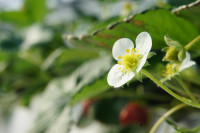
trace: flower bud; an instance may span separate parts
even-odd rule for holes
[[[177,62],[183,61],[184,57],[185,59],[186,53],[185,48],[177,41],[173,40],[167,36],[164,36],[164,39],[166,43],[169,47],[167,49],[166,47],[162,50],[166,52],[166,54],[164,58],[162,59],[165,61],[179,61]]]
[[[178,61],[178,55],[179,51],[174,47],[176,46],[172,46],[170,47],[169,47],[163,60],[168,61]]]

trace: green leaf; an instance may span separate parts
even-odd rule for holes
[[[59,76],[64,75],[70,74],[71,73],[83,63],[87,60],[99,57],[98,52],[92,51],[83,50],[79,49],[66,49],[58,56],[60,57],[56,57],[54,61],[50,61],[53,63],[52,64],[49,62],[52,58],[50,56],[55,53],[53,51],[52,54],[49,55],[49,61],[47,60],[46,60],[42,66],[44,67],[42,68],[52,73],[54,73]],[[48,62],[50,63],[48,65]]]
[[[17,24],[21,26],[25,25],[30,24],[30,22],[29,18],[28,18],[26,13],[23,11],[15,11],[5,12],[6,11],[0,13],[0,20],[2,21],[6,21],[11,22]]]
[[[24,26],[28,25],[35,22],[39,22],[43,20],[46,14],[47,10],[46,4],[46,0],[26,0],[22,9],[18,11],[6,11],[0,12],[0,20],[2,21],[6,21],[17,24],[17,25]]]
[[[44,16],[45,16],[47,9],[46,4],[46,0],[26,0],[24,6],[26,12],[29,18],[32,22],[38,22],[42,20],[43,20]]]
[[[78,47],[91,47],[89,48],[99,47],[107,49],[111,49],[115,41],[120,38],[129,38],[134,41],[136,37],[140,32],[145,31],[149,32],[152,38],[153,42],[152,48],[155,49],[159,49],[164,47],[165,43],[163,39],[164,35],[168,35],[174,39],[179,41],[181,44],[185,45],[197,36],[198,36],[199,32],[197,28],[192,24],[190,20],[183,18],[180,16],[173,14],[169,11],[164,9],[157,9],[155,10],[151,10],[144,13],[135,15],[134,17],[125,21],[118,22],[112,25],[106,29],[102,29],[98,31],[94,32],[96,33],[92,35],[81,36],[83,37],[64,36],[65,39],[67,43],[73,46]],[[198,50],[199,52],[200,54],[200,49],[196,49],[196,54]],[[196,20],[194,21],[196,21],[200,20],[196,18]],[[187,33],[188,34],[183,34],[183,33]]]
[[[190,3],[196,1],[194,0],[174,0],[176,1],[172,0],[167,0],[170,5],[174,6],[178,6],[190,4]]]
[[[184,5],[179,7],[172,10],[172,13],[177,14],[179,16],[180,16],[185,19],[190,20],[190,24],[191,22],[198,30],[199,32],[200,30],[200,25],[199,21],[197,21],[199,17],[200,7],[200,1],[196,1],[186,6]]]
[[[53,68],[55,69],[65,66],[66,68],[66,65],[70,65],[71,63],[71,65],[75,62],[81,62],[81,63],[85,61],[86,60],[93,58],[97,58],[99,55],[99,53],[95,51],[90,51],[78,49],[67,49],[62,52],[62,53],[58,58],[52,65]]]
[[[108,71],[111,67],[111,58],[106,56],[98,59],[89,61],[88,63],[82,66],[83,67],[79,69],[77,77],[77,87],[74,89],[76,90],[72,98],[71,103],[72,104],[73,104],[82,100],[93,96],[103,92],[104,91],[110,88],[107,83],[107,76],[105,76],[105,72],[109,72]],[[104,77],[102,79],[98,80],[100,77]],[[94,80],[96,79],[97,81]]]
[[[78,92],[74,95],[70,102],[72,104],[79,102],[85,99],[88,99],[94,97],[99,94],[111,88],[108,84],[107,81],[107,75],[104,76],[104,77],[98,80],[97,80],[93,83],[89,85],[84,87]]]

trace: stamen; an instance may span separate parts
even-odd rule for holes
[[[162,74],[163,77],[167,76],[165,75],[167,74]]]
[[[122,56],[118,56],[119,59],[122,59]]]
[[[139,50],[137,50],[137,53],[139,53]]]
[[[122,65],[122,62],[118,61],[118,64],[121,65]]]
[[[122,68],[120,67],[117,69],[120,70]]]
[[[120,71],[123,72],[125,70],[123,69]]]
[[[130,71],[135,70],[138,63],[139,57],[141,55],[138,54],[134,51],[129,51],[133,49],[128,50],[130,49],[128,49],[125,51],[130,53],[123,55],[125,56],[120,56],[122,57],[120,61],[118,61],[119,66],[120,65],[121,65],[125,66],[121,69],[118,70],[122,71],[121,70],[126,72],[126,70]]]
[[[126,49],[126,52],[129,53],[131,51],[128,49]]]
[[[132,48],[132,51],[136,50],[134,49],[136,48]]]

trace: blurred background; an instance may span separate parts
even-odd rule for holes
[[[105,73],[107,73],[112,65],[111,50],[94,49],[87,49],[73,48],[68,42],[63,39],[64,34],[70,37],[77,36],[81,37],[87,34],[92,34],[96,29],[100,29],[116,21],[122,20],[130,16],[150,9],[161,8],[170,9],[193,2],[195,0],[127,0],[80,0],[0,0],[0,94],[0,133],[80,133],[106,133],[111,132],[115,133],[119,131],[128,133],[137,132],[147,132],[142,128],[137,126],[119,129],[118,124],[118,113],[128,100],[126,99],[105,99],[100,102],[97,99],[103,97],[100,92],[103,92],[107,86]],[[94,100],[92,99],[76,98],[70,103],[74,106],[69,106],[69,102],[73,94],[74,94],[84,86],[91,83],[95,76],[96,79],[103,79],[93,85],[90,89],[101,86],[98,97]],[[165,94],[161,101],[168,103],[169,96]],[[139,92],[143,91],[140,83],[136,83],[140,89],[138,89]],[[95,103],[94,109],[88,109]],[[92,92],[91,95],[98,94],[98,92]],[[111,110],[105,113],[104,110]],[[150,121],[155,121],[156,117]]]

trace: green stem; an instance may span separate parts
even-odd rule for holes
[[[147,71],[143,69],[141,70],[144,75],[145,75],[149,78],[160,87],[172,96],[177,99],[186,104],[200,109],[200,105],[192,102],[191,100],[185,98],[178,95],[172,91],[164,85],[159,81],[152,75]]]
[[[200,35],[198,36],[190,42],[185,46],[185,49],[188,50],[197,42],[200,40]]]
[[[184,95],[182,96],[187,96],[188,95],[184,90],[180,89],[173,85],[167,82],[165,82],[164,85],[166,86],[174,91],[175,91],[179,94]],[[192,93],[194,96],[195,97],[200,99],[200,95],[196,93]]]
[[[180,104],[174,107],[167,112],[161,117],[160,118],[154,125],[150,131],[149,133],[154,133],[161,123],[169,116],[173,113],[182,108],[185,106],[186,106],[186,105],[182,103],[183,104]]]
[[[165,86],[173,90],[174,91],[175,91],[180,94],[185,95],[186,95],[184,91],[181,89],[167,82],[163,83]]]
[[[176,129],[177,133],[179,131],[180,132],[184,131],[184,133],[198,133],[196,132],[200,131],[200,126],[195,127],[191,129],[185,128],[179,126],[174,122],[168,119],[167,118],[166,122],[175,128],[173,129]]]
[[[180,94],[184,96],[186,96],[187,95],[185,91],[179,88],[178,88],[175,86],[167,82],[165,82],[164,85],[173,90],[174,91],[175,91]],[[195,96],[193,97],[196,97],[200,99],[200,95],[196,93],[191,93]]]
[[[188,95],[193,101],[193,102],[198,103],[198,102],[191,92],[189,88],[187,88],[187,87],[184,83],[180,78],[176,78],[179,83],[183,88]]]

